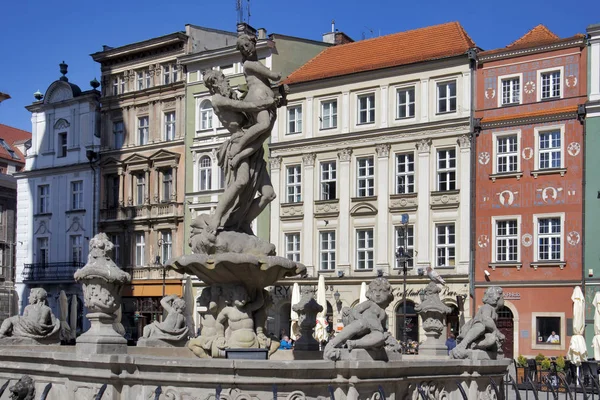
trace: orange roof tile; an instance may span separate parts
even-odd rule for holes
[[[558,108],[551,109],[541,110],[518,114],[505,115],[493,117],[485,118],[481,119],[481,123],[485,124],[486,123],[499,122],[509,120],[515,120],[519,119],[536,117],[552,115],[562,114],[566,113],[577,112],[578,106],[576,105],[574,106],[570,106]]]
[[[8,146],[20,159],[14,159],[8,150],[2,145],[0,145],[0,158],[7,159],[17,163],[23,163],[24,165],[25,160],[24,156],[15,146],[15,142],[21,142],[25,140],[31,139],[31,133],[26,131],[11,127],[6,125],[0,124],[0,137]]]
[[[583,34],[577,34],[571,37],[562,39],[556,35],[543,25],[539,24],[524,35],[510,44],[503,48],[496,49],[485,51],[480,53],[480,56],[514,50],[538,47],[547,44],[570,40],[576,38],[584,38]]]
[[[367,71],[460,55],[465,53],[469,49],[476,45],[457,21],[393,34],[371,39],[330,47],[326,49],[295,71],[286,79],[285,83],[297,83]]]

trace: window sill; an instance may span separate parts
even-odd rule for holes
[[[318,273],[333,273],[337,271],[334,269],[320,269],[319,268]]]
[[[494,182],[498,179],[509,178],[517,178],[518,181],[523,176],[523,172],[521,171],[516,171],[514,172],[510,172],[500,173],[490,174],[489,176],[493,183]]]
[[[373,268],[357,269],[356,268],[352,271],[357,272],[373,272],[374,270]]]
[[[353,197],[351,198],[351,202],[371,201],[375,201],[377,200],[377,196],[356,196],[358,197]]]
[[[390,195],[390,199],[412,198],[419,196],[417,192],[413,192],[411,193],[400,193],[392,194]]]
[[[53,151],[46,151],[41,152],[41,155],[45,156],[48,155],[52,155],[56,154],[55,151],[51,150]]]
[[[457,110],[449,110],[451,111],[440,112],[436,112],[436,115],[443,115],[452,114],[457,112]]]
[[[454,189],[453,190],[437,191],[431,191],[430,194],[432,196],[440,195],[444,195],[459,194],[460,192],[460,190]]]
[[[303,201],[299,201],[301,202],[293,202],[281,203],[280,207],[286,207],[299,206],[303,206]]]
[[[415,115],[411,115],[413,116],[400,117],[396,117],[395,120],[396,121],[400,122],[404,122],[413,120],[417,119],[415,117]]]
[[[536,270],[540,267],[559,267],[562,271],[566,265],[566,261],[554,260],[548,260],[546,261],[541,261],[533,262],[529,265],[535,269]]]
[[[65,211],[65,214],[82,213],[86,212],[88,210],[81,208],[77,209],[73,209]]]
[[[509,103],[503,104],[502,103],[501,108],[505,108],[518,106],[522,104],[521,102],[513,102]]]
[[[299,132],[287,132],[286,131],[285,136],[291,136],[298,135],[302,134],[302,131],[297,131]]]
[[[531,171],[531,175],[535,178],[537,178],[539,174],[540,175],[544,175],[559,174],[563,177],[567,171],[567,168],[550,168],[546,169],[540,169]]]
[[[319,131],[332,131],[337,129],[337,126],[331,126],[333,127],[329,127],[325,128],[321,127],[320,126]]]
[[[555,96],[543,98],[540,98],[540,101],[543,102],[547,101],[558,100],[562,99],[562,97],[560,94],[559,96]]]
[[[339,199],[335,198],[337,199],[316,200],[314,201],[315,205],[322,204],[334,204],[339,203]]]
[[[38,213],[33,215],[35,216],[33,217],[41,217],[48,216],[52,216],[52,213]]]
[[[78,146],[76,147],[71,147],[67,149],[67,152],[75,152],[80,150],[80,147]]]
[[[375,124],[375,121],[370,121],[366,122],[357,122],[356,126],[369,125]]]
[[[506,268],[513,268],[513,267],[519,270],[523,267],[521,262],[497,262],[495,263],[489,263],[488,265],[494,272],[497,267]]]

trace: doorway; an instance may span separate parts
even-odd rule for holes
[[[498,315],[497,326],[499,331],[505,336],[505,340],[502,348],[504,353],[504,357],[510,359],[514,358],[514,319],[512,311],[508,307],[504,306],[498,310]]]

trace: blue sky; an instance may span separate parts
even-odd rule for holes
[[[30,114],[23,108],[34,100],[33,93],[39,89],[43,94],[51,83],[60,77],[58,64],[64,60],[69,66],[68,78],[85,90],[90,89],[89,82],[95,77],[100,80],[100,67],[88,55],[102,49],[102,45],[119,46],[182,30],[187,23],[234,31],[237,20],[234,0],[157,1],[153,0],[98,1],[86,0],[21,0],[4,2],[2,6],[2,23],[0,27],[0,91],[10,94],[13,98],[0,104],[0,123],[31,131]],[[356,40],[452,21],[459,21],[479,47],[486,49],[502,47],[516,39],[541,22],[561,38],[585,32],[586,26],[600,22],[600,2],[589,0],[583,3],[574,3],[555,0],[453,1],[430,0],[426,1],[372,0],[367,2],[355,0],[300,0],[294,1],[250,0],[250,24],[257,28],[264,27],[270,32],[321,40],[322,34],[331,29],[331,20],[335,19],[337,28]]]

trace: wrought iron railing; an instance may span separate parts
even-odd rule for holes
[[[85,264],[81,262],[55,262],[53,263],[37,263],[25,264],[22,276],[24,281],[74,281],[74,273],[78,268],[82,268]]]

